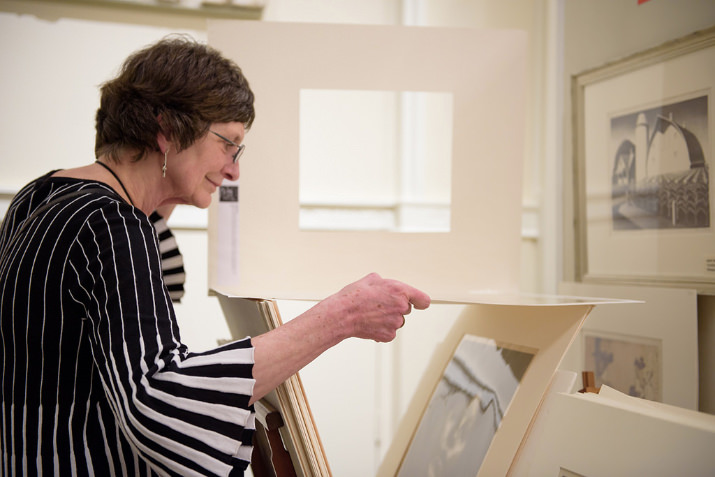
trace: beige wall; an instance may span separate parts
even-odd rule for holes
[[[573,75],[703,29],[715,25],[715,4],[710,0],[651,0],[639,6],[636,1],[604,0],[595,2],[590,0],[563,0],[564,11],[563,82],[566,87],[563,92],[563,118],[572,118],[570,79]],[[700,410],[715,414],[715,319],[715,296],[699,296],[698,301],[698,313],[700,364]],[[571,183],[566,181],[564,185],[564,278],[574,279],[574,249],[573,210],[574,198]],[[571,122],[564,121],[563,176],[567,178],[572,177],[574,160]]]

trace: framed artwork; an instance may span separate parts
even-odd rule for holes
[[[576,189],[576,276],[581,281],[670,285],[697,289],[703,293],[715,293],[715,191],[709,173],[714,161],[715,119],[712,112],[715,81],[715,27],[577,75],[572,82],[576,123],[574,129]]]

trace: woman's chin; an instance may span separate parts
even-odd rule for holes
[[[195,199],[192,204],[194,206],[201,209],[205,209],[209,207],[211,203],[212,199],[212,195],[206,195],[208,196],[204,196],[196,198]]]

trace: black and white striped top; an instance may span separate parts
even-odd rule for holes
[[[2,475],[242,475],[250,459],[256,414],[248,403],[253,390],[253,349],[248,338],[207,352],[191,354],[181,342],[171,301],[163,282],[157,238],[149,218],[99,182],[49,177],[49,173],[22,189],[12,201],[0,230],[0,362],[2,403],[1,428]],[[90,191],[53,204],[22,229],[23,224],[33,211],[54,198],[83,188]]]
[[[161,256],[161,263],[163,278],[171,299],[175,303],[179,303],[185,292],[184,285],[186,276],[183,264],[183,257],[179,249],[176,239],[164,218],[159,213],[155,211],[149,217],[156,231],[159,241],[159,248]]]

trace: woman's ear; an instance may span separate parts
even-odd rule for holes
[[[159,150],[163,155],[170,147],[171,143],[170,141],[161,130],[157,133],[157,145]]]
[[[170,136],[169,138],[165,132],[164,133],[165,129],[163,123],[162,115],[160,113],[156,118],[159,125],[159,130],[157,134],[157,144],[159,151],[164,155],[171,145]]]

